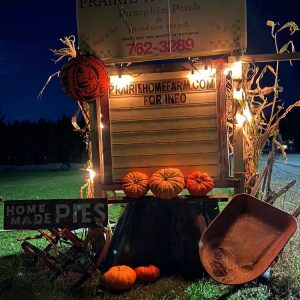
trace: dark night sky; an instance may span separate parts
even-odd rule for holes
[[[41,118],[56,120],[64,115],[71,116],[76,112],[76,105],[70,98],[66,96],[60,88],[58,79],[54,78],[47,87],[42,98],[37,101],[37,95],[44,84],[49,75],[59,70],[62,64],[56,65],[50,60],[54,57],[48,48],[59,48],[63,45],[59,42],[59,38],[76,33],[76,23],[75,0],[31,0],[25,1],[20,0],[10,1],[1,1],[0,17],[0,109],[5,116],[5,121],[25,120],[26,119],[35,121]],[[299,0],[274,1],[266,0],[248,0],[247,6],[248,20],[248,54],[261,53],[270,53],[275,51],[273,41],[270,34],[270,27],[265,26],[267,20],[273,20],[282,23],[293,20],[300,26]],[[300,98],[300,62],[296,61],[292,69],[286,62],[282,67],[281,84],[285,86],[285,97],[290,103]],[[295,42],[296,51],[300,51],[300,31],[291,36]]]

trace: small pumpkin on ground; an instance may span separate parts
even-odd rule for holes
[[[108,287],[113,290],[127,290],[131,288],[134,284],[136,280],[136,274],[134,270],[128,266],[124,265],[119,265],[121,266],[116,266],[112,267],[106,272],[104,273],[103,278],[104,282],[107,286]]]
[[[154,195],[162,199],[171,199],[177,196],[183,189],[185,185],[184,176],[180,170],[176,168],[165,168],[157,171],[158,172],[153,173],[149,180],[149,184],[150,188]]]
[[[157,267],[153,265],[148,265],[150,266],[140,266],[135,268],[134,270],[136,274],[137,278],[139,281],[148,283],[149,282],[153,282],[157,280],[160,276],[160,269]]]
[[[143,196],[148,192],[149,188],[149,180],[148,176],[142,173],[137,171],[133,171],[126,174],[123,179],[123,183],[122,187],[124,192],[128,197],[135,198],[139,198]]]
[[[205,195],[212,190],[214,186],[214,182],[212,178],[206,173],[198,171],[195,171],[188,175],[187,179],[186,180],[186,187],[189,192],[192,196],[203,196]]]

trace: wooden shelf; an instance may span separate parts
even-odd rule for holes
[[[214,195],[209,195],[201,197],[194,197],[190,195],[179,196],[173,199],[167,200],[163,200],[153,196],[145,196],[142,198],[136,199],[130,198],[126,196],[122,197],[108,197],[107,199],[107,203],[110,204],[123,204],[139,202],[140,203],[145,202],[149,203],[149,201],[153,202],[174,203],[172,204],[179,203],[189,203],[210,202],[227,202],[229,197],[225,194],[216,194]]]

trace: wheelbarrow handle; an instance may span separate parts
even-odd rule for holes
[[[299,216],[300,212],[300,204],[297,209],[293,212],[292,216],[296,218]]]
[[[297,209],[293,212],[292,216],[295,218],[297,218],[299,216],[300,212],[300,204]],[[282,254],[282,251],[281,251],[274,260],[270,266],[271,267],[273,267],[277,262],[280,258]]]

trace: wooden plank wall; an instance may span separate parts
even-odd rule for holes
[[[173,104],[145,105],[145,97],[150,94],[139,92],[120,95],[121,88],[117,94],[111,89],[110,100],[111,142],[112,148],[112,173],[113,181],[120,181],[127,172],[134,170],[139,170],[149,175],[160,168],[167,167],[179,167],[186,177],[192,170],[201,170],[207,172],[216,179],[222,177],[222,173],[220,144],[218,140],[217,111],[217,93],[216,84],[203,89],[194,89],[176,92],[185,94],[187,100],[183,103]],[[189,71],[158,73],[141,75],[135,80],[141,83],[156,82],[188,77]]]

